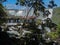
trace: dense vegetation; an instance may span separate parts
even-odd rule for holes
[[[53,17],[52,18],[53,22],[59,25],[60,25],[60,19],[59,21],[60,13],[60,7],[56,7],[58,8],[54,8]]]
[[[4,10],[4,6],[3,8],[2,4],[0,4],[0,24],[4,23],[5,21],[6,23],[6,18],[5,18],[7,15],[5,11]]]
[[[52,45],[54,43],[54,40],[56,40],[60,36],[60,25],[57,24],[54,24],[51,19],[48,18],[45,21],[47,22],[45,24],[39,20],[35,21],[35,19],[32,19],[32,22],[29,22],[29,20],[27,18],[31,9],[33,8],[34,9],[34,13],[36,15],[37,18],[39,15],[37,11],[40,11],[43,12],[45,16],[46,15],[48,17],[48,16],[50,13],[45,13],[50,11],[47,11],[45,12],[46,7],[44,6],[45,5],[44,3],[43,0],[17,0],[17,3],[16,3],[17,6],[19,4],[23,6],[27,6],[30,7],[30,10],[28,11],[25,22],[23,22],[23,26],[22,26],[24,29],[27,28],[29,31],[32,31],[32,34],[26,34],[26,37],[22,37],[22,38],[20,38],[20,40],[19,39],[15,39],[15,38],[9,38],[9,37],[6,37],[8,42],[11,41],[12,41],[10,44],[12,44],[12,45]],[[5,15],[6,14],[2,8],[4,8],[1,4],[0,7],[1,8],[0,10],[0,17],[5,17]],[[47,7],[52,8],[56,6],[58,6],[54,3],[54,1],[52,0],[49,3],[50,3]],[[51,29],[53,28],[54,31],[51,32],[47,32],[45,31],[45,27],[47,27]],[[47,38],[50,38],[51,39],[50,42],[47,43],[46,41],[46,38],[45,37],[47,36]],[[9,36],[6,34],[6,32],[1,32],[3,34],[2,37],[4,37],[4,36]],[[42,29],[39,29],[37,27],[40,25],[41,25]],[[4,22],[5,20],[3,20],[4,18],[1,18],[0,21],[2,20]],[[45,37],[43,37],[43,34],[45,34]],[[4,42],[5,38],[3,38],[3,42]],[[2,2],[5,2],[1,0]],[[8,39],[10,40],[8,41]],[[19,43],[19,41],[21,42]],[[0,23],[1,24],[2,22]],[[37,26],[36,23],[37,23]],[[54,14],[54,15],[56,15]],[[12,43],[12,42],[14,42]],[[5,0],[6,1],[6,0]],[[2,8],[1,8],[2,7]],[[58,10],[57,10],[58,11]],[[56,30],[56,31],[55,30]],[[55,31],[55,32],[54,31]],[[5,34],[4,33],[5,33]],[[5,34],[6,34],[6,35]]]

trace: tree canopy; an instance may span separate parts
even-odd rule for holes
[[[40,15],[36,12],[38,11],[42,11],[44,14],[45,8],[46,10],[46,6],[45,2],[42,1],[44,0],[17,0],[16,6],[17,5],[19,5],[17,4],[24,6],[32,7],[34,9],[34,13],[36,16]],[[48,8],[52,8],[56,6],[57,6],[54,1],[55,0],[50,0],[48,5],[47,6]],[[31,10],[31,9],[30,8],[30,10]],[[28,14],[27,13],[27,15],[28,15]]]
[[[3,8],[2,4],[0,4],[0,24],[6,21],[6,18],[5,18],[7,15],[5,11],[4,10],[4,6]]]

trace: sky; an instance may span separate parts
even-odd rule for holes
[[[18,1],[14,0],[8,0],[2,4],[5,6],[7,7],[5,8],[12,9],[25,9],[27,7],[16,5],[14,4]],[[60,6],[60,0],[54,0],[55,2],[58,6],[59,8]],[[47,4],[49,4],[49,1],[51,0],[43,0],[45,3],[47,7]]]
[[[17,1],[15,0],[8,0],[2,4],[4,5],[2,6],[6,6],[7,9],[25,9],[26,7],[18,5],[15,5]]]

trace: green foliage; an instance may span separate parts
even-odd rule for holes
[[[56,6],[57,6],[54,2],[54,0],[52,0],[48,3],[51,3],[47,6],[51,8],[52,8]]]
[[[26,0],[20,0],[20,3],[23,5],[25,1]]]
[[[58,34],[55,32],[50,32],[46,34],[50,37],[50,38],[54,40],[58,38]]]
[[[59,36],[60,34],[60,23],[57,27],[57,31],[56,31]]]
[[[36,25],[40,25],[41,24],[41,20],[39,19],[37,20],[36,21]]]
[[[57,39],[60,35],[60,23],[57,27],[56,31],[55,32],[51,32],[47,33],[48,37],[50,37],[52,39]]]
[[[1,25],[5,22],[6,22],[7,19],[5,18],[0,18],[0,25]]]
[[[60,18],[59,20],[60,16],[60,7],[56,7],[58,8],[54,8],[53,11],[52,21],[57,24],[59,25],[60,23]]]
[[[4,10],[4,6],[3,8],[2,4],[0,4],[0,25],[4,22],[6,22],[6,18],[5,18],[7,15]]]
[[[7,16],[4,10],[4,8],[2,4],[0,4],[0,16]]]

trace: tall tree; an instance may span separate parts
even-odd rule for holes
[[[2,4],[0,4],[0,24],[1,24],[6,21],[6,18],[5,18],[7,15],[5,11],[4,10],[4,6],[3,8]]]
[[[37,15],[37,11],[39,10],[40,11],[44,11],[45,8],[43,0],[17,0],[16,6],[18,4],[19,4],[23,6],[26,6],[34,8],[34,14]],[[31,10],[31,9],[30,8],[30,10]]]
[[[58,6],[54,3],[54,0],[51,0],[49,3],[48,7],[51,8],[56,7],[54,6]]]
[[[17,0],[17,1],[16,5],[21,4],[19,5],[26,6],[34,8],[34,12],[36,16],[37,15],[37,11],[43,11],[43,13],[46,7],[45,6],[45,2],[44,4],[43,0]],[[49,5],[47,7],[53,8],[53,7],[57,6],[54,1],[55,0],[51,0],[50,2],[49,0]]]

